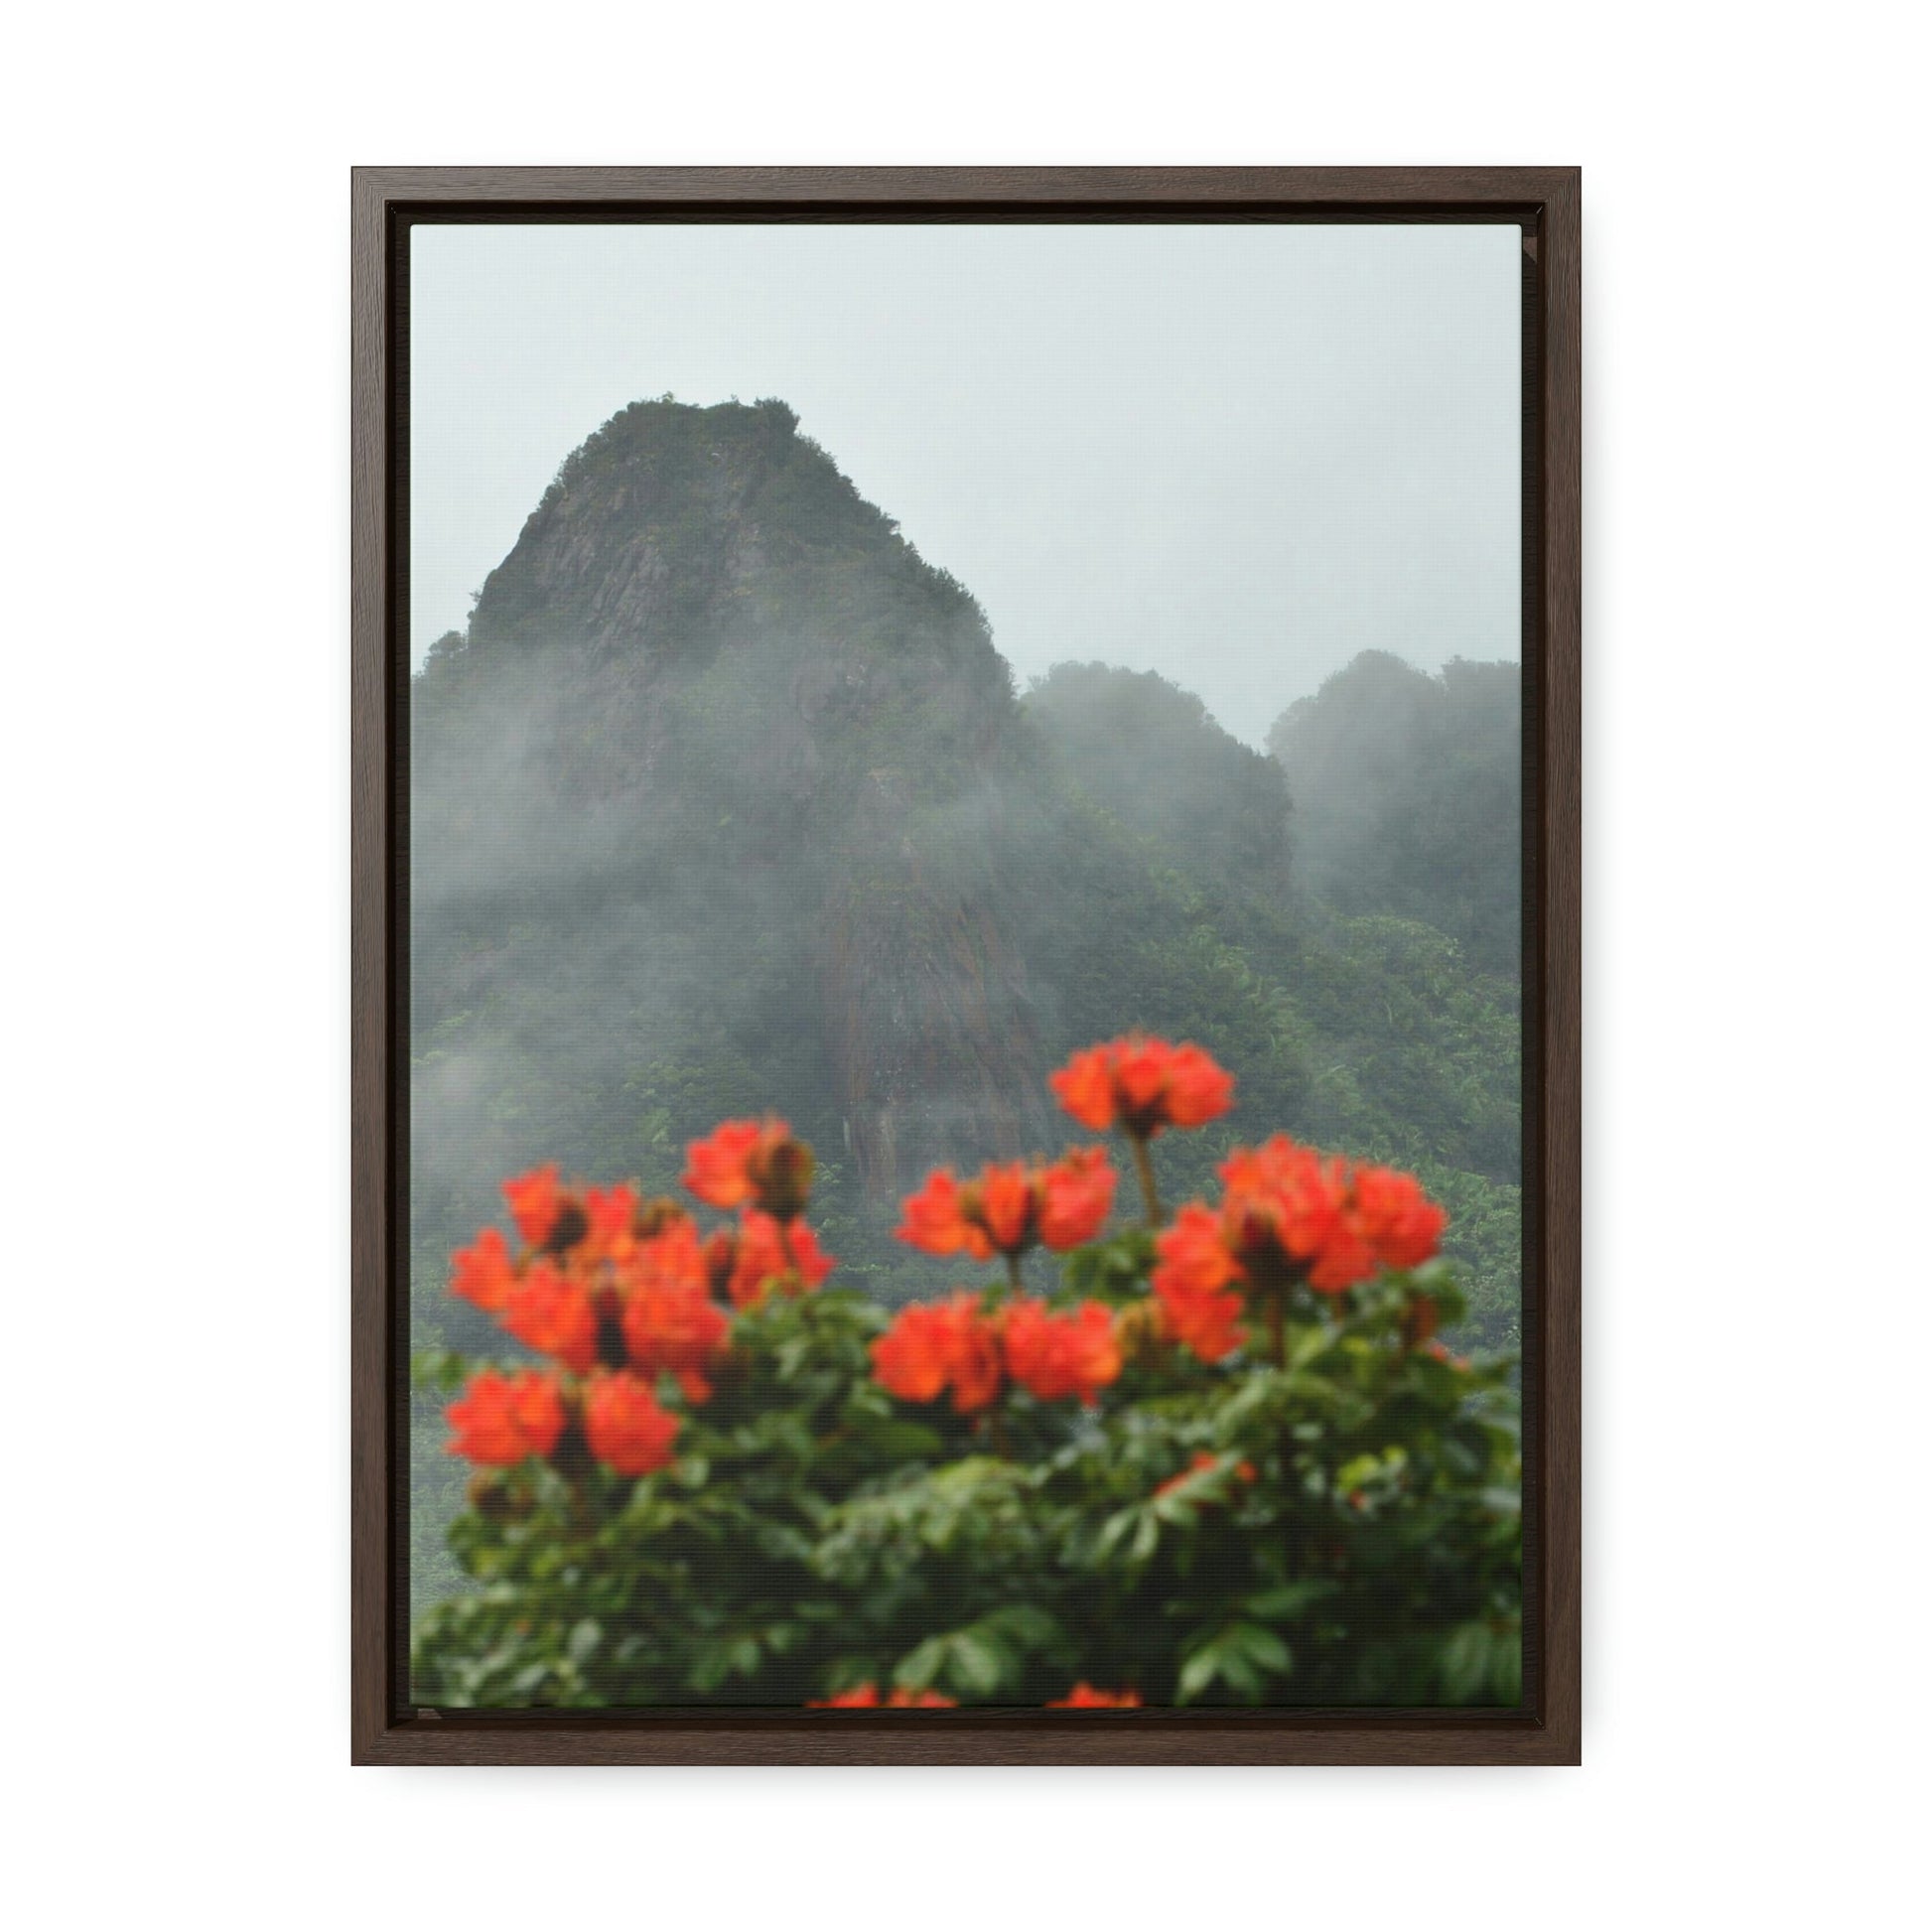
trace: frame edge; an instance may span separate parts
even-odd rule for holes
[[[1581,170],[1576,168],[351,169],[351,1764],[1581,1764]],[[1520,209],[1540,218],[1547,295],[1544,353],[1545,1537],[1541,1721],[1412,1726],[1353,1718],[1348,1727],[1301,1719],[1240,1724],[1100,1721],[1045,1726],[990,1721],[941,1730],[880,1722],[747,1724],[688,1720],[547,1726],[395,1718],[389,1640],[393,1449],[387,1375],[391,942],[388,240],[392,207],[406,203],[583,206],[608,201],[856,205],[1070,202],[1252,205],[1292,201],[1341,209],[1403,204]]]

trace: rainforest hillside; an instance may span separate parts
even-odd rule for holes
[[[1312,895],[1344,911],[1379,911],[1420,919],[1460,941],[1473,965],[1506,978],[1519,976],[1521,932],[1521,680],[1517,664],[1453,660],[1432,677],[1386,651],[1366,651],[1277,720],[1268,738],[1296,801],[1300,876]]]

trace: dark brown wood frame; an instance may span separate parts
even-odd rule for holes
[[[352,175],[352,1759],[356,1763],[1574,1764],[1581,1761],[1581,175],[1574,168],[358,169]],[[407,1595],[396,1478],[406,1404],[406,1271],[401,1266],[407,372],[397,354],[408,298],[398,269],[409,224],[430,220],[1513,222],[1522,228],[1524,275],[1523,667],[1525,669],[1525,1702],[1518,1712],[419,1713],[402,1704]]]

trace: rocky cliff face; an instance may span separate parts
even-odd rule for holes
[[[626,409],[572,458],[482,594],[467,634],[444,639],[415,687],[412,853],[417,1046],[452,1042],[424,1101],[461,1096],[447,1135],[482,1168],[523,1157],[517,1124],[579,1143],[565,1153],[609,1173],[640,1165],[621,1145],[640,1114],[684,1135],[730,1105],[786,1107],[869,1201],[884,1205],[934,1160],[974,1161],[1045,1143],[1042,1053],[996,856],[1004,792],[1032,755],[1009,675],[969,595],[923,562],[775,404],[698,409],[657,402]]]

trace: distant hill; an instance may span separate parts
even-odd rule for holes
[[[1489,973],[1518,976],[1521,944],[1521,677],[1516,663],[1454,660],[1433,676],[1384,651],[1367,651],[1282,715],[1270,732],[1269,747],[1284,767],[1295,809],[1299,876],[1311,893],[1342,911],[1388,913],[1424,921],[1461,941],[1474,965]]]
[[[1214,722],[1201,700],[1154,672],[1135,672],[1099,663],[1065,662],[1056,666],[1027,693],[1026,707],[1053,743],[1063,778],[1135,832],[1160,840],[1175,863],[1238,882],[1244,891],[1268,896],[1286,891],[1290,862],[1288,785],[1275,761],[1241,744]]]

